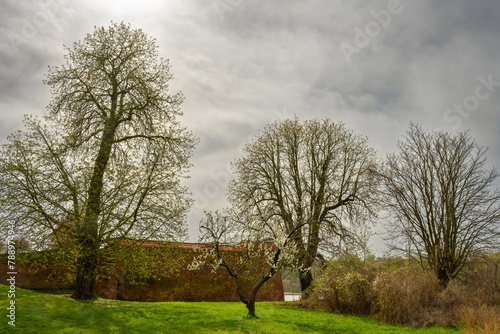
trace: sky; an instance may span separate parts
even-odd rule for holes
[[[156,39],[161,57],[169,59],[174,79],[169,86],[172,92],[182,91],[185,97],[180,122],[201,139],[191,160],[190,179],[185,181],[195,200],[188,219],[190,241],[197,241],[198,225],[204,210],[216,210],[226,207],[226,186],[232,176],[230,162],[241,156],[243,147],[268,123],[296,116],[300,119],[329,118],[335,122],[341,121],[354,133],[366,136],[381,158],[397,150],[396,145],[413,122],[429,130],[469,131],[479,145],[489,147],[488,167],[500,168],[500,19],[500,0],[422,0],[326,0],[322,1],[194,0],[164,1],[48,0],[32,1],[2,0],[0,4],[0,144],[5,143],[8,135],[21,128],[24,114],[43,115],[50,100],[49,88],[41,83],[49,66],[63,65],[64,46],[80,40],[96,26],[109,26],[111,21],[128,23]],[[382,235],[372,237],[372,249],[376,254],[383,251]],[[382,230],[375,225],[373,231],[378,234]]]

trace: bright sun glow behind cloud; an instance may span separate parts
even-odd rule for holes
[[[374,14],[387,10],[388,2],[375,0],[293,1],[206,0],[150,1],[60,0],[32,2],[5,0],[0,2],[0,143],[4,143],[8,135],[22,126],[23,114],[42,114],[51,97],[49,91],[41,82],[48,65],[60,65],[64,62],[62,45],[80,40],[96,26],[109,26],[110,21],[129,23],[157,40],[160,56],[169,59],[175,77],[170,86],[173,92],[182,91],[186,99],[182,106],[184,115],[179,121],[201,139],[192,159],[193,166],[188,183],[191,192],[200,197],[200,204],[192,209],[189,224],[191,240],[196,241],[199,219],[205,210],[221,209],[225,204],[228,164],[241,154],[241,146],[255,135],[267,123],[295,115],[302,119],[318,117],[341,121],[354,132],[368,137],[370,145],[378,150],[381,159],[394,149],[411,122],[421,124],[424,128],[463,131],[468,129],[479,145],[490,146],[489,163],[500,169],[500,114],[497,109],[500,104],[500,69],[498,65],[500,22],[496,15],[500,10],[500,2],[495,0],[476,2],[466,0],[420,1],[400,0],[403,10],[391,16],[391,21],[363,47],[347,61],[340,47],[343,42],[355,45],[358,31],[378,24]],[[474,94],[480,78],[490,77],[495,82],[490,95],[458,122],[446,122],[445,112]],[[44,3],[60,3],[46,19]]]

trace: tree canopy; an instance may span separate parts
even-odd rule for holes
[[[96,269],[101,255],[114,239],[177,239],[185,235],[184,221],[191,202],[184,187],[180,185],[180,178],[185,176],[196,138],[178,123],[177,117],[182,115],[180,108],[183,98],[181,93],[170,94],[168,83],[173,77],[167,60],[159,57],[157,44],[141,30],[122,23],[112,23],[109,28],[100,27],[70,47],[66,47],[66,65],[50,68],[45,83],[51,88],[52,98],[43,121],[29,117],[25,120],[26,129],[12,134],[0,152],[0,163],[2,223],[15,222],[18,233],[35,245],[35,249],[45,249],[55,242],[61,247],[67,238],[59,234],[71,234],[74,238],[77,250],[77,286],[74,297],[81,299],[95,299]]]
[[[301,263],[301,273],[300,278],[302,291],[306,290],[312,282],[311,266],[321,255],[321,247],[328,251],[338,246],[340,240],[347,243],[356,239],[355,228],[357,223],[364,224],[374,213],[374,202],[378,182],[376,172],[375,151],[368,147],[366,138],[352,133],[341,123],[318,119],[300,122],[297,118],[267,125],[254,140],[244,147],[244,155],[232,163],[237,177],[229,186],[229,199],[234,212],[244,213],[264,222],[285,235],[293,234],[294,243],[299,248],[298,257]]]

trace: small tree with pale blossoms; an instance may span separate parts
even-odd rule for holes
[[[198,248],[199,255],[194,258],[188,269],[193,270],[198,270],[207,265],[211,267],[213,274],[220,267],[225,268],[229,275],[235,279],[238,296],[248,309],[248,317],[256,317],[255,306],[258,291],[265,283],[284,267],[297,267],[297,256],[298,249],[293,240],[294,234],[301,228],[301,225],[285,236],[272,220],[265,220],[260,217],[252,217],[246,214],[223,213],[217,212],[205,212],[206,216],[200,223],[200,242],[208,245]],[[248,280],[249,277],[243,277],[245,267],[256,259],[260,259],[265,265],[259,268],[251,268],[260,272],[256,280],[252,281],[249,293],[245,293],[242,280]],[[239,252],[231,252],[232,256],[223,250],[231,248]]]

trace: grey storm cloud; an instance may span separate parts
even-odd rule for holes
[[[366,135],[381,157],[396,149],[396,144],[412,122],[421,124],[424,128],[451,131],[469,131],[481,145],[490,147],[489,160],[491,166],[500,166],[500,69],[498,57],[500,53],[500,2],[495,0],[468,1],[464,0],[421,1],[413,0],[256,1],[242,0],[122,1],[118,2],[53,0],[31,1],[6,0],[0,3],[0,143],[5,142],[8,134],[20,128],[23,114],[43,114],[51,94],[41,82],[48,66],[64,64],[63,44],[70,45],[93,31],[94,26],[107,26],[112,21],[124,21],[156,38],[163,58],[169,58],[175,78],[170,87],[173,92],[182,91],[185,97],[181,122],[201,139],[193,157],[190,178],[186,182],[197,201],[189,221],[191,239],[196,239],[198,222],[203,210],[215,210],[225,206],[225,187],[231,176],[229,162],[240,156],[242,146],[249,141],[268,123],[296,115],[300,118],[326,117],[343,122],[356,133]],[[477,87],[490,78],[493,84],[479,89],[480,98],[476,97]]]

